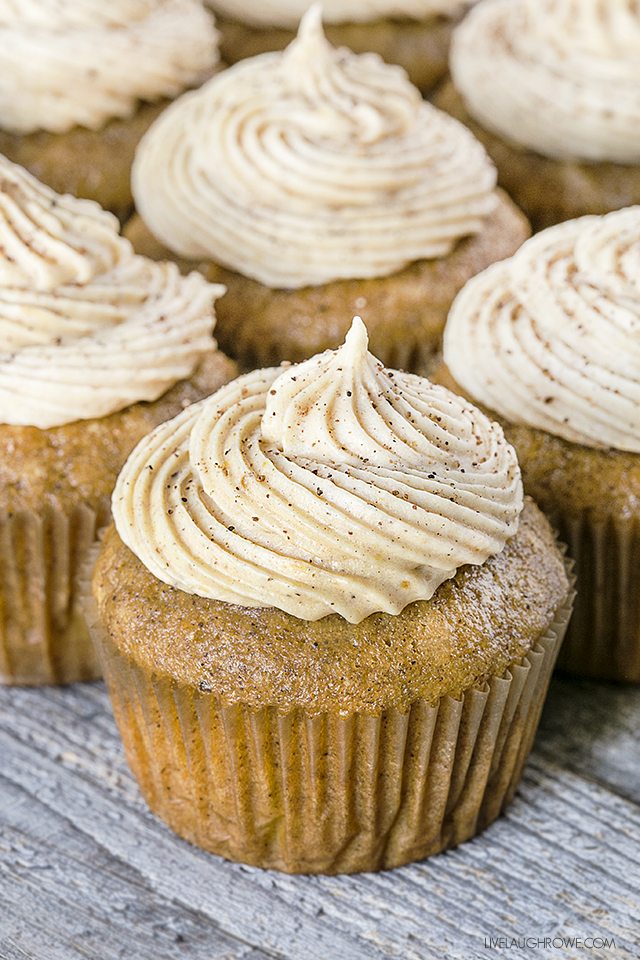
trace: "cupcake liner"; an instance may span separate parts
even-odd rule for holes
[[[578,588],[574,613],[558,664],[560,668],[570,673],[598,679],[640,683],[640,524],[638,520],[610,518],[595,520],[586,511],[576,516],[552,516],[575,564]]]
[[[82,572],[90,550],[109,515],[109,505],[107,499],[95,508],[81,503],[69,511],[56,504],[46,505],[39,511],[0,512],[0,684],[62,684],[98,678],[101,672],[88,632],[82,608]]]
[[[558,610],[553,624],[522,660],[486,684],[468,689],[459,701],[445,696],[436,706],[417,699],[405,714],[391,708],[379,714],[328,712],[316,713],[299,708],[287,711],[225,702],[212,692],[181,685],[163,675],[151,675],[122,654],[98,621],[96,602],[88,600],[88,621],[101,658],[128,761],[150,808],[180,836],[225,858],[292,873],[342,873],[389,868],[425,857],[461,843],[491,823],[513,796],[534,737],[548,684],[571,611],[572,591]]]

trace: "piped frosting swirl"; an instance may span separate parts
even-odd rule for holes
[[[495,205],[495,171],[479,143],[463,126],[424,101],[400,68],[387,65],[375,54],[356,55],[345,49],[335,50],[324,37],[317,5],[305,15],[298,38],[282,53],[267,54],[240,63],[166,110],[141,141],[131,178],[138,208],[150,229],[165,245],[187,258],[212,260],[274,288],[295,288],[339,279],[386,276],[419,259],[445,257],[461,237],[478,232]]]
[[[251,607],[276,607],[307,621],[335,613],[355,623],[376,611],[398,614],[410,602],[427,598],[463,564],[479,564],[500,551],[516,530],[522,505],[521,478],[515,455],[499,428],[464,400],[420,377],[386,369],[368,352],[365,326],[357,317],[343,346],[298,365],[256,371],[239,378],[154,431],[139,444],[122,471],[113,496],[113,514],[121,538],[157,578],[188,593]]]
[[[445,331],[444,356],[451,373],[470,397],[513,423],[525,424],[581,445],[640,453],[640,207],[632,207],[603,216],[585,217],[547,229],[526,242],[513,258],[494,265],[468,283],[455,301]]]
[[[131,116],[138,101],[154,101],[164,97],[173,97],[206,79],[218,62],[217,35],[212,17],[200,0],[32,0],[0,0],[0,128],[22,135],[40,130],[62,133],[76,126],[98,129],[111,119]]]
[[[382,19],[411,19],[417,21],[440,15],[454,17],[461,13],[473,0],[323,0],[323,16],[326,23],[364,23]],[[253,0],[206,0],[216,13],[249,24],[270,27],[295,28],[310,5],[309,0],[267,0],[258,4]]]
[[[135,255],[129,242],[119,235],[119,221],[93,202],[56,194],[23,169],[0,156],[0,348],[0,423],[48,428],[110,414],[135,402],[155,400],[177,382],[190,376],[203,356],[215,348],[213,302],[225,288],[208,284],[199,273],[183,277],[174,263],[157,263]]]
[[[471,114],[485,127],[514,142],[549,157],[636,164],[640,159],[640,139],[637,132],[640,121],[640,2],[636,0],[487,0],[476,7],[455,31],[451,57],[452,76]]]

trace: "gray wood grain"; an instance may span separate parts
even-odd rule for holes
[[[288,877],[221,861],[180,841],[148,812],[124,761],[105,693],[100,684],[41,690],[0,689],[0,960],[173,960],[178,957],[193,960],[355,960],[526,957],[638,958],[640,949],[640,691],[559,680],[554,684],[536,747],[515,802],[504,817],[477,840],[431,861],[382,874],[335,878]],[[616,949],[532,948],[516,951],[486,947],[485,936],[551,937],[556,936],[615,938]]]

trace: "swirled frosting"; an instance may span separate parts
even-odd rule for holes
[[[138,101],[154,101],[164,97],[174,97],[187,88],[202,82],[211,72],[218,60],[217,35],[211,15],[198,0],[0,0],[0,127],[11,132],[24,134],[42,130],[61,134],[75,126],[99,129],[110,119],[131,116]]]
[[[590,216],[549,228],[528,241],[511,259],[494,265],[468,283],[453,305],[445,332],[444,359],[455,379],[473,399],[514,423],[526,424],[581,445],[640,453],[640,207],[633,207],[601,217]]]
[[[75,421],[105,416],[138,401],[154,401],[177,382],[190,376],[203,356],[215,348],[213,302],[225,288],[208,284],[199,273],[183,277],[175,264],[154,262],[135,255],[129,242],[120,236],[118,220],[93,202],[56,194],[20,167],[0,156],[0,409],[0,423],[50,428]]]
[[[323,17],[327,23],[346,23],[369,22],[384,18],[421,20],[438,15],[453,17],[462,12],[473,0],[323,0]],[[258,4],[253,0],[207,0],[210,7],[217,13],[248,24],[263,26],[295,28],[310,5],[310,0],[267,0]]]
[[[358,317],[341,349],[325,352],[300,365],[255,371],[238,379],[151,433],[134,451],[121,474],[113,496],[113,512],[120,537],[156,577],[189,593],[251,607],[276,607],[308,621],[334,612],[355,623],[377,610],[396,614],[413,601],[427,598],[463,564],[479,564],[500,551],[516,529],[522,505],[521,479],[515,455],[499,427],[462,399],[420,377],[386,369],[368,352],[366,329]]]
[[[486,0],[474,9],[455,32],[451,56],[453,79],[471,114],[487,129],[548,157],[635,164],[640,160],[640,13],[639,0]]]
[[[266,54],[240,63],[166,110],[142,140],[133,169],[133,189],[139,211],[154,234],[173,251],[189,258],[211,259],[273,288],[295,288],[339,279],[386,276],[419,259],[447,256],[459,238],[479,231],[495,204],[495,171],[478,142],[463,126],[423,101],[400,68],[387,65],[375,54],[358,55],[331,47],[324,37],[317,5],[305,15],[297,40],[283,53]]]

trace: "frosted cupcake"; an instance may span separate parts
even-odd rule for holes
[[[145,225],[134,221],[126,232],[140,252],[158,255],[158,241],[180,258],[201,263],[208,278],[225,283],[229,291],[218,306],[220,346],[248,366],[263,366],[286,359],[296,361],[340,344],[353,314],[361,314],[367,323],[374,352],[386,362],[402,368],[419,368],[438,346],[450,303],[466,280],[492,262],[513,253],[527,235],[527,223],[510,201],[495,190],[495,172],[482,147],[460,124],[424,102],[401,69],[384,64],[377,55],[358,55],[331,47],[323,35],[318,6],[306,15],[298,39],[283,53],[269,53],[238,64],[172,106],[153,126],[139,146],[133,170],[134,196]]]
[[[568,614],[570,584],[548,522],[530,500],[523,506],[519,467],[501,429],[465,401],[420,377],[385,369],[367,350],[366,329],[357,317],[343,347],[297,365],[253,371],[156,430],[138,445],[119,477],[113,499],[114,524],[105,537],[95,568],[93,626],[129,762],[152,809],[183,837],[227,858],[291,872],[334,873],[390,867],[437,852],[470,838],[498,815],[513,794],[532,739]]]
[[[109,499],[118,471],[137,442],[156,425],[212,391],[235,374],[233,364],[218,352],[211,334],[214,323],[213,302],[224,291],[207,283],[198,273],[183,277],[173,263],[155,263],[135,255],[128,241],[119,236],[117,219],[92,202],[55,194],[21,168],[0,157],[0,433],[0,683],[69,682],[98,676],[98,667],[79,606],[81,571],[98,533],[109,520]]]
[[[640,121],[640,6],[627,0],[609,0],[605,3],[581,0],[486,0],[473,10],[455,32],[451,55],[452,84],[447,84],[434,101],[468,125],[483,143],[498,167],[499,181],[529,217],[536,230],[583,214],[599,214],[640,202],[640,141],[637,132]]]
[[[499,418],[518,452],[526,488],[553,520],[576,562],[578,579],[577,605],[561,661],[571,671],[594,677],[640,682],[640,206],[598,217],[583,218],[550,228],[527,242],[512,259],[494,266],[468,284],[454,304],[445,334],[444,355],[450,374],[467,395]]]
[[[56,190],[90,198],[122,217],[131,210],[130,170],[136,145],[147,128],[172,98],[210,77],[218,62],[217,35],[211,15],[200,0],[112,0],[102,3],[86,0],[62,3],[51,0],[0,0],[0,153],[21,164]]]
[[[470,0],[354,0],[324,0],[322,7],[329,41],[361,53],[375,51],[388,62],[403,66],[413,82],[421,89],[431,88],[446,73],[448,50],[452,26],[470,4]],[[282,49],[293,40],[299,21],[311,4],[308,0],[272,0],[258,4],[249,0],[208,0],[210,6],[216,13],[221,33],[221,45],[224,59],[230,63],[268,51]]]

